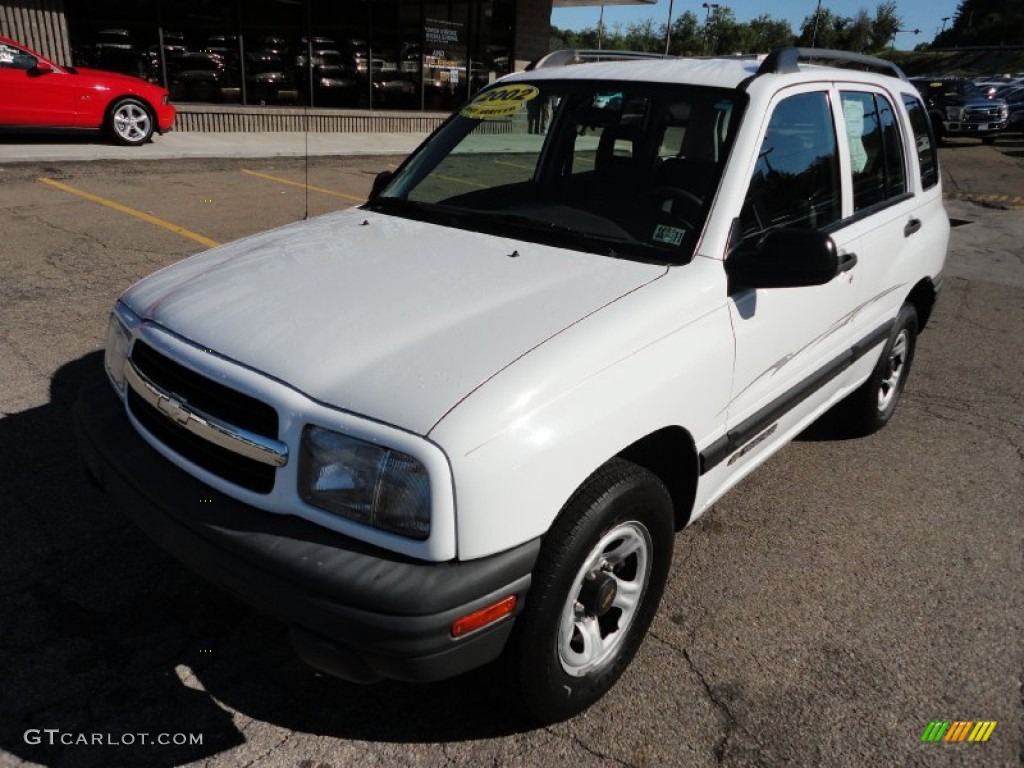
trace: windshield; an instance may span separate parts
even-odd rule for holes
[[[652,83],[541,80],[499,84],[480,92],[406,162],[384,190],[367,205],[373,209],[451,226],[621,257],[671,264],[686,263],[692,256],[725,163],[745,97],[737,91]]]

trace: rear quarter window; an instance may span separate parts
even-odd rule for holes
[[[910,94],[904,93],[902,97],[904,105],[908,113],[913,134],[916,151],[911,154],[916,156],[920,171],[923,188],[927,189],[936,185],[939,178],[937,154],[935,148],[935,142],[930,122],[925,108],[920,99]]]

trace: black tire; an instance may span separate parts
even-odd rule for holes
[[[915,308],[909,304],[903,304],[891,333],[873,370],[867,381],[836,407],[844,429],[849,435],[864,436],[878,431],[891,420],[908,379],[916,347],[916,339],[918,331],[918,318]]]
[[[152,111],[143,101],[132,97],[125,97],[117,100],[110,107],[107,114],[106,129],[112,140],[116,143],[128,146],[138,146],[144,144],[150,140],[155,128],[155,121]]]
[[[542,725],[563,720],[587,709],[611,688],[628,665],[642,641],[658,607],[671,562],[674,531],[672,502],[665,486],[651,471],[621,459],[612,459],[592,474],[572,496],[544,539],[523,613],[519,617],[507,656],[526,714]]]

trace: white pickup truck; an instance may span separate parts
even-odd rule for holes
[[[610,688],[634,655],[659,605],[677,532],[827,410],[840,408],[850,429],[869,433],[889,421],[906,382],[916,342],[939,292],[949,233],[934,138],[918,91],[889,63],[845,53],[784,48],[764,58],[619,60],[564,66],[561,53],[478,92],[393,173],[382,173],[367,204],[243,239],[192,257],[139,282],[118,298],[109,322],[104,377],[83,389],[76,414],[82,456],[99,484],[147,534],[191,568],[288,625],[295,650],[312,665],[348,680],[436,680],[502,658],[528,713],[544,723],[580,713]],[[528,130],[538,103],[551,112],[546,134]]]

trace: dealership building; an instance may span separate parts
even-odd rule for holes
[[[0,32],[60,63],[126,72],[163,84],[177,103],[217,104],[245,106],[269,105],[386,110],[448,110],[499,76],[521,68],[549,51],[550,14],[553,5],[600,5],[599,0],[317,0],[0,0]],[[650,0],[625,0],[631,3],[654,3]]]

